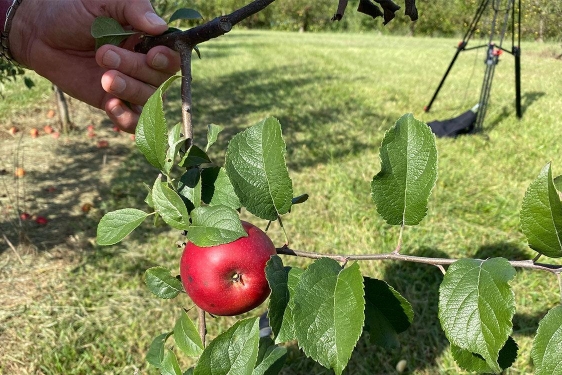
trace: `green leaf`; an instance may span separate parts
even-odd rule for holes
[[[259,347],[256,365],[251,375],[274,375],[279,373],[283,367],[287,356],[287,348],[276,346],[270,337],[264,337],[259,339]]]
[[[195,368],[194,375],[247,375],[252,373],[257,360],[259,340],[259,318],[249,318],[237,322],[229,329],[215,338],[203,352]]]
[[[165,349],[165,343],[168,338],[172,335],[172,332],[168,332],[155,337],[149,347],[148,351],[146,355],[146,361],[152,365],[157,368],[161,368],[161,362],[163,361]]]
[[[451,345],[451,352],[455,360],[460,367],[470,372],[485,373],[492,373],[494,372],[486,362],[482,356],[460,348],[452,344]],[[499,353],[498,363],[501,369],[504,370],[511,367],[517,357],[518,347],[516,343],[511,336],[510,336]]]
[[[268,262],[265,269],[266,275],[271,291],[268,309],[268,314],[270,325],[275,335],[277,343],[296,340],[296,335],[294,329],[294,321],[293,312],[295,304],[294,298],[295,289],[304,270],[298,268],[284,267],[280,256],[272,256]]]
[[[555,177],[553,181],[555,187],[559,193],[562,193],[562,175]]]
[[[144,201],[150,208],[154,209],[154,204],[152,200],[152,188],[147,184],[143,182],[144,187],[147,189],[147,196],[146,196]]]
[[[444,331],[450,342],[462,349],[480,355],[494,372],[501,372],[498,362],[498,355],[512,331],[512,319],[515,312],[514,295],[512,290],[508,283],[515,277],[515,270],[505,258],[493,258],[484,261],[475,259],[462,259],[452,264],[449,268],[440,287],[439,306],[439,318]]]
[[[414,313],[410,303],[393,288],[385,282],[380,280],[365,277],[364,281],[366,306],[365,307],[365,329],[370,335],[371,342],[377,345],[390,349],[398,347],[399,343],[397,335],[402,332],[408,329],[413,320]]]
[[[168,187],[167,183],[162,182],[160,178],[157,178],[152,189],[152,198],[155,209],[165,222],[172,227],[177,229],[184,230],[188,229],[189,225],[189,218],[187,209],[182,199],[175,191]]]
[[[188,356],[195,357],[200,355],[204,349],[202,341],[197,329],[194,324],[185,311],[182,310],[181,315],[176,321],[173,332],[175,343],[182,352]]]
[[[282,260],[279,256],[274,255],[267,262],[265,270],[267,280],[271,290],[268,307],[268,315],[270,326],[275,334],[279,333],[285,312],[287,308],[290,299],[290,295],[288,287],[288,278],[290,267],[284,268]]]
[[[251,213],[263,219],[276,221],[278,216],[289,212],[293,195],[292,184],[285,161],[286,147],[281,132],[281,125],[277,119],[269,117],[233,137],[228,146],[226,156],[226,170],[234,189],[242,204]]]
[[[224,168],[216,167],[206,168],[201,172],[202,184],[202,201],[211,206],[222,205],[229,207],[235,210],[239,209],[241,206],[238,196],[237,196]]]
[[[562,257],[562,204],[559,196],[553,184],[551,166],[549,162],[542,170],[539,175],[529,186],[523,199],[522,206],[520,214],[521,226],[523,232],[527,238],[530,247],[534,250],[540,253],[553,258]]]
[[[150,291],[157,296],[163,299],[170,299],[175,297],[184,290],[181,281],[171,275],[170,270],[160,266],[156,266],[148,269],[145,273],[145,283]]]
[[[168,175],[170,173],[175,161],[175,159],[181,147],[185,143],[185,139],[181,138],[181,128],[182,124],[179,123],[174,126],[168,131],[168,148],[166,153],[166,157],[164,163],[164,172]]]
[[[364,315],[365,301],[363,295],[363,278],[359,269],[359,265],[355,263],[344,269],[334,260],[327,258],[321,258],[309,266],[302,274],[295,291],[294,325],[298,343],[306,355],[310,357],[325,367],[334,369],[336,374],[341,374],[350,359],[353,350],[361,334],[364,321]]]
[[[135,135],[135,139],[137,147],[143,154],[149,163],[159,170],[164,171],[166,166],[166,160],[168,145],[168,131],[164,112],[162,95],[169,87],[173,81],[180,77],[176,75],[166,80],[150,97],[145,104],[137,125]]]
[[[213,124],[209,124],[211,125],[208,125],[207,140],[207,145],[205,151],[207,152],[210,147],[216,142],[218,138],[218,134],[223,130],[223,127],[218,125]]]
[[[200,166],[202,164],[212,163],[211,159],[208,156],[205,151],[194,145],[192,145],[182,160],[179,165],[187,169]]]
[[[178,185],[178,194],[184,198],[189,213],[195,208],[201,206],[202,185],[201,172],[199,168],[191,168],[186,171],[180,178]]]
[[[209,247],[232,242],[242,237],[247,237],[247,234],[242,225],[237,212],[229,207],[223,206],[214,206],[210,207],[205,206],[194,209],[191,214],[192,216],[192,222],[188,234],[188,240],[200,247]]]
[[[186,20],[201,19],[203,18],[201,14],[197,11],[193,9],[184,8],[180,8],[175,11],[171,16],[168,22],[169,23],[170,23],[176,20]]]
[[[390,225],[417,225],[426,215],[429,196],[437,178],[437,152],[434,135],[426,124],[414,118],[412,114],[408,114],[401,117],[396,123],[394,127],[388,130],[384,137],[380,151],[381,170],[373,179],[371,185],[372,197],[377,207],[378,212]]]
[[[174,353],[169,349],[165,349],[164,354],[163,361],[162,359],[160,370],[162,375],[182,375],[182,373],[177,359]]]
[[[105,44],[119,45],[122,41],[126,39],[131,35],[136,34],[136,32],[124,30],[120,23],[115,19],[107,17],[97,17],[92,24],[91,29],[91,35],[96,39],[96,50],[100,47]]]
[[[110,212],[104,215],[100,221],[97,228],[97,243],[100,245],[112,245],[119,242],[129,234],[143,222],[149,215],[147,213],[137,209],[128,208]]]
[[[536,336],[534,339],[531,354],[535,368],[535,375],[558,375],[562,374],[562,306],[557,306],[549,311],[544,318],[540,321]]]

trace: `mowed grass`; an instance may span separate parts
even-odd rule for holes
[[[310,199],[283,218],[292,248],[331,254],[367,254],[393,251],[398,241],[399,229],[386,224],[378,215],[370,196],[370,182],[381,166],[378,153],[383,134],[406,112],[424,121],[454,117],[477,103],[484,67],[482,50],[462,53],[430,113],[422,112],[455,52],[456,39],[385,37],[374,34],[309,34],[237,31],[200,46],[203,59],[193,61],[193,95],[197,142],[204,146],[206,124],[213,123],[226,127],[212,153],[220,164],[229,139],[237,132],[270,115],[280,119],[288,150],[287,159],[296,195],[308,192]],[[144,356],[152,337],[171,330],[181,308],[193,307],[186,297],[164,302],[149,294],[143,284],[143,272],[149,267],[162,264],[176,271],[181,251],[175,245],[181,234],[145,224],[122,243],[105,249],[88,243],[95,235],[95,224],[103,212],[127,206],[145,209],[143,181],[149,183],[157,174],[130,145],[121,148],[112,167],[91,165],[64,178],[80,178],[82,185],[95,178],[96,194],[101,202],[92,215],[76,219],[74,236],[87,239],[72,247],[68,241],[40,242],[57,223],[55,206],[50,227],[30,229],[37,252],[20,251],[21,263],[8,247],[0,254],[0,298],[6,302],[0,309],[0,374],[106,374],[159,373],[145,363]],[[504,54],[497,68],[483,134],[438,140],[439,177],[430,200],[428,215],[419,226],[405,229],[402,253],[451,258],[502,256],[513,260],[534,258],[519,228],[519,211],[526,188],[546,163],[552,162],[555,175],[562,174],[559,109],[562,102],[562,62],[553,58],[556,45],[523,43],[522,65],[524,118],[515,118],[513,57]],[[366,337],[361,338],[345,374],[393,374],[397,362],[405,358],[410,374],[462,374],[454,362],[437,318],[437,299],[441,273],[436,267],[395,262],[360,262],[364,274],[386,280],[411,302],[416,316],[412,328],[401,335],[401,347],[391,352],[371,345]],[[513,283],[517,306],[513,335],[520,348],[520,355],[509,374],[533,373],[529,347],[540,319],[561,300],[556,277],[546,273],[519,271]],[[282,374],[331,374],[307,358],[293,345],[289,345],[289,362]],[[21,114],[48,100],[48,85],[43,84],[43,97],[0,109],[3,118]],[[71,149],[82,138],[70,136],[67,147],[53,150],[60,171],[77,160]],[[171,122],[179,120],[179,94],[177,87],[167,94]],[[233,318],[213,318],[209,320],[209,337],[213,337],[233,323]],[[276,244],[282,245],[285,237],[277,224],[269,231]],[[285,257],[285,264],[305,266],[309,261]],[[265,228],[266,223],[243,212],[243,217]],[[42,179],[41,173],[26,177],[28,186]],[[0,223],[0,228],[10,236],[10,226]],[[8,86],[25,96],[31,93]]]

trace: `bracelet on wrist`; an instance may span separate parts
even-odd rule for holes
[[[17,9],[23,0],[13,0],[12,4],[7,9],[5,16],[5,20],[4,24],[0,25],[2,28],[0,31],[0,58],[3,58],[16,65],[20,66],[13,58],[10,51],[9,40],[9,34],[11,27],[12,21],[15,13]]]

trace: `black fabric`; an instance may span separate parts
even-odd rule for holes
[[[476,113],[471,110],[469,110],[457,117],[450,119],[442,121],[432,121],[427,124],[431,129],[433,133],[435,133],[437,137],[455,137],[462,134],[466,134],[473,133],[475,129],[474,125],[477,117]]]

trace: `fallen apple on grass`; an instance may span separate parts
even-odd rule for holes
[[[242,226],[249,236],[240,238],[230,243],[209,247],[200,247],[190,242],[187,243],[180,262],[180,276],[186,292],[195,304],[205,311],[215,315],[226,316],[238,315],[250,311],[265,301],[270,293],[270,289],[266,278],[265,271],[266,264],[272,255],[276,255],[276,249],[270,238],[259,228],[249,223],[242,221]]]
[[[24,177],[26,173],[23,167],[17,167],[14,173],[17,178],[19,178]]]
[[[35,219],[35,222],[40,225],[45,225],[49,222],[48,221],[45,217],[41,216],[37,216]]]

